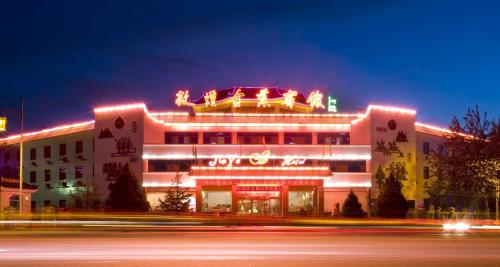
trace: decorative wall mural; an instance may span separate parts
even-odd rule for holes
[[[398,131],[397,137],[396,138],[396,142],[408,142],[407,134],[406,133],[402,131]]]
[[[388,128],[391,130],[395,130],[397,126],[397,124],[395,120],[393,119],[392,119],[388,121]]]
[[[99,139],[113,138],[114,137],[110,129],[108,128],[110,127],[104,127],[104,128],[100,130],[98,138]]]
[[[404,157],[404,155],[397,145],[396,141],[388,142],[387,145],[383,139],[379,140],[381,141],[376,141],[375,153],[376,152],[382,152],[385,156],[389,156],[392,154],[398,154],[399,157]]]
[[[136,148],[134,148],[131,140],[130,137],[122,137],[118,139],[115,139],[117,152],[110,155],[113,157],[124,157],[128,156],[135,155],[136,151]]]
[[[123,118],[120,115],[115,121],[115,126],[117,129],[121,129],[123,128],[125,123]]]

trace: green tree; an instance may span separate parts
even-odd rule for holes
[[[343,216],[347,217],[356,218],[360,218],[365,216],[364,212],[362,209],[357,197],[354,193],[351,189],[347,197],[342,206],[342,212]]]
[[[495,196],[495,208],[496,220],[499,221],[499,210],[500,188],[500,160],[486,160],[475,162],[471,167],[476,169],[478,173],[478,177],[480,177],[488,183],[491,189],[487,191],[493,191]]]
[[[487,117],[487,113],[481,113],[477,106],[473,109],[469,108],[463,118],[463,124],[457,117],[453,117],[449,127],[450,131],[444,144],[446,152],[430,158],[435,172],[439,172],[439,178],[444,180],[447,185],[447,195],[450,197],[451,205],[460,208],[468,208],[477,209],[483,207],[488,200],[488,192],[489,182],[481,176],[481,171],[474,167],[474,163],[486,160],[492,157],[492,142],[489,141],[492,131],[492,123]]]
[[[130,169],[128,164],[125,164],[122,168],[118,170],[108,186],[110,193],[106,203],[106,208],[116,211],[148,211],[150,208],[148,201],[146,199],[142,186],[140,186],[136,177]]]
[[[165,196],[163,200],[159,199],[161,209],[168,212],[189,212],[190,199],[189,198],[191,195],[186,187],[182,187],[181,177],[178,172],[172,180],[172,186],[168,188]]]
[[[406,164],[403,162],[391,162],[387,168],[386,169],[387,173],[391,173],[394,175],[395,179],[399,181],[400,182],[408,179],[407,178],[408,173],[406,169]]]
[[[101,208],[102,204],[99,195],[96,188],[94,184],[90,184],[88,185],[84,185],[75,187],[71,192],[70,195],[72,197],[74,204],[74,208],[84,210],[97,210]]]
[[[394,174],[391,172],[389,176],[385,181],[385,183],[379,195],[378,200],[378,216],[385,218],[405,218],[409,208],[409,204],[402,194],[401,191],[402,186],[400,181],[396,179]]]
[[[375,175],[375,177],[378,188],[382,188],[384,186],[385,180],[385,174],[382,168],[382,166],[379,166]]]

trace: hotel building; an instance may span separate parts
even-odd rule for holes
[[[296,91],[277,88],[243,87],[207,91],[199,99],[191,100],[187,90],[179,91],[175,98],[178,111],[150,112],[145,104],[139,103],[94,108],[94,119],[84,122],[64,125],[24,134],[23,159],[24,182],[38,187],[31,200],[32,211],[49,204],[63,208],[72,206],[71,191],[76,187],[86,184],[95,184],[103,200],[108,194],[109,177],[118,167],[128,164],[144,188],[152,209],[156,209],[175,177],[180,176],[183,187],[188,187],[191,193],[192,210],[198,212],[229,212],[237,214],[276,215],[289,215],[303,213],[319,216],[332,212],[337,204],[341,207],[349,191],[355,192],[365,211],[378,193],[375,173],[380,169],[386,172],[390,164],[400,164],[406,169],[407,177],[403,182],[403,194],[414,208],[423,209],[426,203],[425,187],[431,182],[427,161],[431,150],[439,150],[448,130],[416,122],[416,110],[382,105],[370,105],[364,111],[351,113],[327,112],[325,106],[333,103],[332,99],[326,101],[318,90],[305,95]],[[19,134],[0,139],[0,169],[2,176],[11,177],[16,176],[19,164]],[[329,110],[336,111],[331,105]]]

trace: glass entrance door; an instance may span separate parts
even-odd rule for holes
[[[248,197],[243,198],[238,198],[238,214],[250,215],[273,216],[280,215],[280,200],[277,198],[270,198]]]

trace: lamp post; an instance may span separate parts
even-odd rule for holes
[[[23,187],[23,145],[24,125],[24,97],[22,97],[21,100],[21,127],[20,140],[20,144],[19,175],[19,214],[22,215],[23,209],[23,193],[22,195]]]

